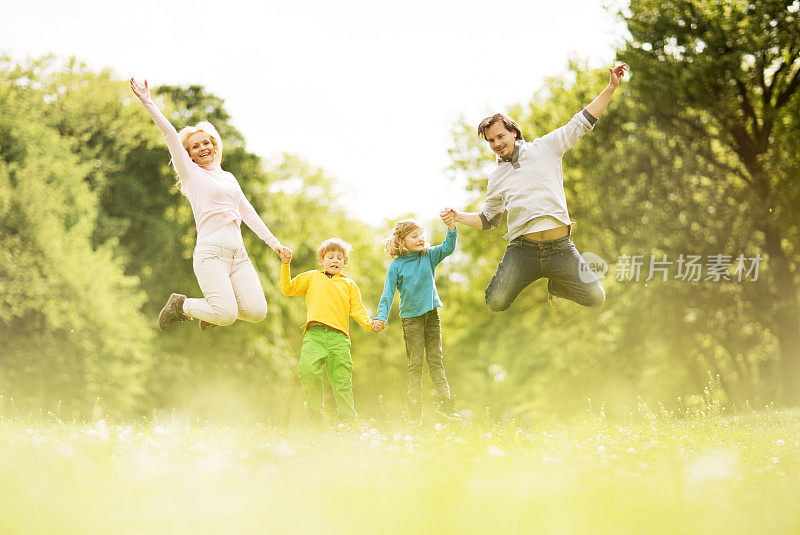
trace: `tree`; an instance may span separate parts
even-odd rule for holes
[[[98,199],[86,180],[95,171],[91,163],[80,161],[71,151],[71,141],[46,125],[42,113],[43,94],[31,86],[34,81],[4,64],[0,76],[0,189],[0,349],[0,388],[26,406],[54,409],[59,401],[68,415],[90,408],[98,399],[124,412],[134,412],[144,393],[142,374],[152,362],[145,351],[151,335],[139,310],[144,297],[135,278],[124,275],[122,263],[113,254],[114,241],[93,245],[91,237],[98,215]]]
[[[619,56],[632,67],[631,93],[646,102],[653,123],[669,137],[680,154],[686,152],[697,157],[719,192],[711,205],[722,218],[731,219],[731,229],[768,258],[763,273],[767,283],[763,293],[746,296],[749,308],[763,310],[763,323],[775,336],[779,350],[779,375],[785,402],[800,403],[800,299],[797,268],[800,252],[795,245],[800,238],[800,150],[800,33],[798,29],[798,2],[772,0],[755,3],[738,0],[721,3],[709,0],[673,0],[667,1],[633,0],[624,16],[631,36]],[[687,192],[698,176],[676,177]]]
[[[483,290],[503,252],[504,244],[497,232],[463,231],[458,248],[465,256],[455,272],[464,276],[465,288],[455,293],[459,326],[456,345],[465,355],[480,354],[474,361],[475,377],[491,378],[486,362],[502,367],[506,383],[514,385],[515,398],[503,400],[506,411],[534,410],[543,415],[554,410],[571,413],[588,397],[604,400],[619,407],[635,402],[635,395],[660,401],[702,393],[710,374],[722,376],[725,394],[735,401],[774,400],[774,389],[769,387],[776,355],[771,312],[765,300],[770,282],[762,275],[757,282],[689,281],[678,279],[674,264],[665,282],[658,276],[648,282],[647,263],[638,282],[617,280],[617,260],[623,255],[640,255],[660,260],[664,254],[674,263],[683,254],[706,256],[721,253],[757,255],[764,252],[751,240],[752,215],[746,212],[747,189],[731,187],[716,178],[716,171],[702,154],[659,126],[652,116],[649,100],[635,93],[635,86],[624,84],[596,126],[564,158],[564,184],[572,218],[578,222],[573,237],[580,251],[598,254],[611,265],[604,282],[608,300],[602,308],[586,310],[569,303],[556,312],[548,309],[542,282],[524,291],[508,312],[489,316],[483,303]],[[594,98],[607,82],[607,71],[572,62],[568,74],[548,80],[527,104],[512,107],[508,113],[518,121],[527,140],[555,129]],[[453,172],[466,180],[477,201],[470,209],[478,209],[492,156],[469,125],[456,125]],[[527,340],[521,350],[518,340]]]
[[[234,412],[264,415],[281,420],[301,412],[302,398],[296,378],[296,365],[303,317],[302,302],[289,301],[278,291],[279,261],[274,252],[244,228],[242,237],[260,275],[269,306],[268,319],[257,325],[241,324],[200,334],[195,323],[155,337],[155,317],[171,290],[196,296],[200,293],[192,269],[191,257],[196,233],[189,203],[174,187],[175,177],[163,139],[126,84],[108,71],[94,72],[77,61],[49,57],[22,63],[5,62],[3,78],[32,104],[31,123],[55,136],[59,149],[82,173],[73,185],[93,200],[83,225],[90,229],[91,245],[106,252],[111,262],[135,280],[146,330],[140,341],[147,347],[148,369],[135,384],[147,384],[142,410],[171,406],[206,415],[231,416]],[[337,201],[334,179],[295,156],[281,155],[267,162],[245,149],[244,137],[230,123],[221,99],[198,86],[164,87],[154,89],[157,103],[178,129],[201,120],[212,120],[225,141],[223,168],[235,174],[245,193],[272,231],[296,250],[296,270],[316,267],[316,245],[323,239],[337,234],[357,246],[351,271],[362,288],[367,302],[376,301],[382,284],[383,267],[380,252],[374,250],[374,230],[350,218]],[[361,346],[369,356],[362,363],[378,363],[383,350],[377,338],[356,332],[355,356]],[[384,383],[378,369],[371,371],[369,396],[374,398]],[[54,197],[67,210],[88,210],[85,205]],[[44,333],[26,332],[28,346],[46,340]],[[10,269],[25,273],[18,260],[9,260]],[[41,311],[44,301],[30,301],[31,309]],[[19,217],[17,205],[8,205],[9,214]],[[15,144],[5,143],[2,150],[14,153]],[[8,300],[27,299],[10,293]],[[116,336],[109,335],[106,343],[113,345]]]

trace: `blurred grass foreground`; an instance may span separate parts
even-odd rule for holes
[[[111,423],[104,417],[82,422],[64,422],[53,414],[15,414],[6,407],[0,426],[0,534],[177,533],[509,533],[787,534],[800,532],[800,414],[769,409],[729,415],[719,406],[679,413],[651,409],[643,403],[618,423],[608,421],[601,410],[588,412],[574,424],[540,428],[532,423],[479,421],[449,426],[431,422],[420,429],[385,422],[319,432],[257,424],[229,425],[156,416],[133,423]]]

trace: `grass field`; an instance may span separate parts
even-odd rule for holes
[[[0,534],[280,533],[381,534],[444,533],[519,534],[523,533],[662,534],[800,534],[800,414],[767,409],[728,416],[724,410],[679,415],[640,407],[618,423],[611,423],[600,414],[589,413],[571,425],[521,429],[513,422],[447,426],[430,424],[416,430],[388,424],[362,424],[358,429],[317,432],[260,425],[231,425],[158,417],[125,425],[99,418],[89,422],[65,422],[52,415],[3,415],[0,425]]]

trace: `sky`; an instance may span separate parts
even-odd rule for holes
[[[410,213],[425,221],[435,218],[443,206],[459,207],[468,200],[463,186],[447,176],[452,125],[462,117],[476,126],[483,117],[529,99],[544,83],[545,78],[565,73],[568,58],[582,58],[594,67],[614,64],[614,51],[622,41],[624,29],[599,0],[501,0],[493,2],[414,0],[400,2],[299,0],[282,2],[140,0],[126,3],[108,0],[0,0],[0,52],[18,60],[52,53],[75,57],[95,69],[110,68],[121,78],[148,79],[152,85],[202,85],[223,99],[233,125],[245,135],[248,150],[270,160],[285,152],[297,154],[337,179],[342,203],[351,215],[374,225]]]

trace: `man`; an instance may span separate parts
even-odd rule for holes
[[[508,233],[503,237],[510,243],[486,290],[486,302],[491,311],[505,311],[524,288],[539,278],[548,278],[548,297],[554,306],[557,299],[565,298],[586,306],[599,306],[606,300],[603,287],[581,257],[570,238],[572,222],[569,217],[563,185],[562,158],[595,123],[607,107],[627,67],[623,64],[610,69],[610,83],[591,103],[573,117],[566,125],[530,142],[523,141],[518,124],[504,114],[496,114],[483,120],[478,127],[479,135],[485,139],[497,156],[497,168],[490,174],[484,206],[480,212],[463,212],[447,207],[440,213],[446,224],[453,222],[484,230],[499,226],[503,211],[507,211]]]

